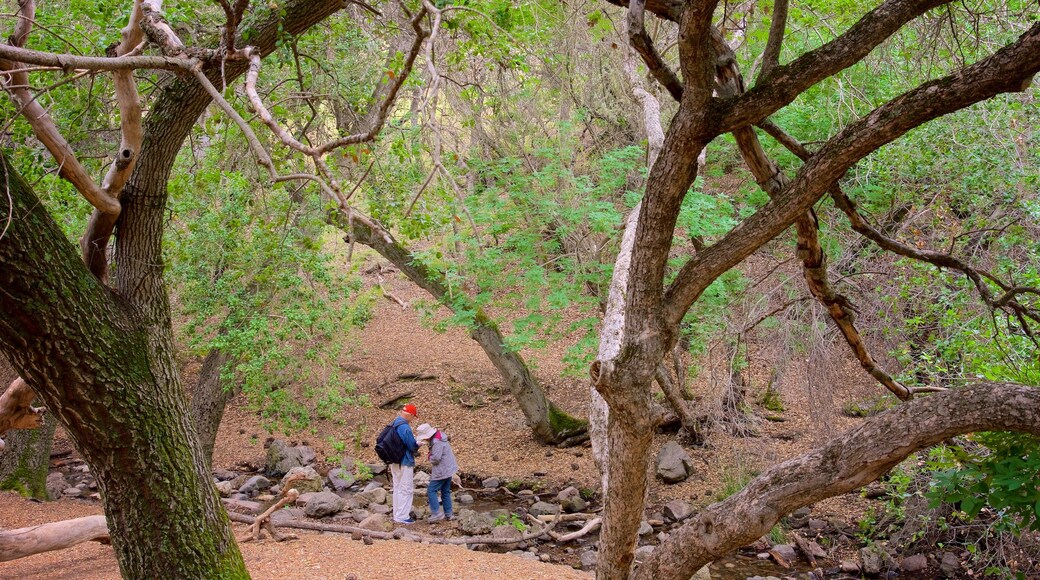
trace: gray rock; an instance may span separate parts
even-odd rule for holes
[[[955,577],[960,571],[961,567],[959,559],[955,553],[949,552],[945,552],[942,556],[940,564],[940,571],[943,576],[948,577]]]
[[[357,497],[363,501],[367,501],[370,505],[375,504],[377,505],[386,503],[388,494],[385,489],[379,486],[372,489],[361,492]]]
[[[531,560],[539,560],[539,556],[535,553],[529,552],[522,552],[520,555],[521,558]]]
[[[532,490],[528,489],[524,489],[517,492],[517,496],[522,497],[530,497],[535,496],[535,494]]]
[[[425,472],[418,471],[414,473],[413,481],[415,488],[427,488],[430,480],[430,475]]]
[[[369,511],[362,509],[355,509],[351,511],[351,516],[354,521],[359,523],[363,521],[371,515]]]
[[[502,518],[506,519],[510,518],[511,512],[507,509],[502,508],[496,509],[490,511],[488,515],[493,519],[498,520],[496,519]]]
[[[569,498],[580,497],[580,493],[578,489],[572,486],[570,486],[557,493],[556,500],[561,503],[566,502]]]
[[[818,532],[825,530],[828,526],[828,523],[824,520],[819,519],[815,518],[810,518],[808,521],[808,526],[810,530]]]
[[[659,542],[660,543],[661,543],[667,540],[670,536],[668,533],[662,531],[657,534],[657,538]]]
[[[579,496],[573,496],[562,502],[563,509],[568,513],[576,513],[584,511],[587,507],[587,504],[584,499]]]
[[[650,545],[646,545],[640,547],[635,550],[634,557],[636,562],[643,562],[654,550],[654,546]]]
[[[293,504],[300,507],[305,507],[309,502],[318,492],[307,492],[301,494]]]
[[[840,571],[847,574],[858,574],[860,570],[860,566],[857,562],[849,560],[842,560],[839,565]]]
[[[213,471],[213,476],[216,480],[221,481],[228,481],[234,479],[238,475],[236,472],[223,469],[217,469]]]
[[[457,501],[461,504],[473,504],[474,500],[473,496],[469,494],[460,494]]]
[[[271,518],[272,522],[275,526],[284,525],[294,520],[302,519],[304,516],[303,510],[295,508],[288,508],[277,510],[271,514]]]
[[[500,479],[496,477],[492,477],[486,479],[482,481],[482,486],[487,489],[496,489],[501,486]]]
[[[487,514],[467,509],[463,509],[457,513],[460,527],[465,534],[472,535],[477,535],[491,533],[493,526],[493,519]]]
[[[280,483],[281,488],[286,491],[291,488],[297,489],[300,493],[313,492],[319,492],[324,489],[323,480],[321,476],[310,466],[298,466],[289,470],[282,479]],[[295,481],[290,482],[289,480],[295,478]]]
[[[644,520],[640,524],[639,530],[638,531],[638,535],[643,536],[649,535],[653,533],[653,527],[649,523]]]
[[[233,500],[240,501],[247,501],[250,499],[248,495],[235,492],[228,498]]]
[[[314,464],[316,461],[316,453],[311,447],[304,445],[298,445],[295,449],[299,452],[302,464],[305,466]]]
[[[589,551],[583,552],[580,557],[581,569],[584,570],[591,570],[595,569],[598,557],[597,552],[590,550]]]
[[[499,525],[493,527],[491,533],[493,537],[503,539],[516,539],[517,543],[512,543],[502,544],[500,547],[506,550],[512,550],[516,549],[523,534],[518,529],[511,525]]]
[[[261,475],[257,475],[249,478],[239,489],[240,493],[253,494],[268,489],[272,486],[272,481]]]
[[[72,498],[79,497],[83,494],[83,490],[77,487],[66,487],[62,492],[62,496]]]
[[[289,446],[284,440],[279,439],[272,442],[268,449],[265,464],[265,473],[271,477],[281,477],[290,471],[293,467],[302,467],[303,463],[301,453],[297,448]]]
[[[544,515],[554,515],[560,511],[560,506],[556,504],[552,504],[540,501],[537,502],[529,508],[529,512],[531,515],[536,517]]]
[[[216,482],[215,486],[222,498],[223,497],[228,497],[235,491],[230,481],[221,481],[217,483]]]
[[[676,483],[684,480],[693,472],[693,465],[692,460],[685,450],[675,441],[669,441],[662,448],[658,456],[657,463],[657,476],[667,483]]]
[[[928,562],[926,555],[922,554],[916,554],[903,559],[901,567],[905,572],[912,573],[919,572],[927,568]]]
[[[260,503],[252,501],[237,499],[223,499],[224,504],[229,511],[235,511],[241,513],[255,513],[259,512],[261,505]]]
[[[370,482],[363,488],[362,492],[367,492],[376,489],[382,488],[382,484],[375,482]]]
[[[304,511],[307,516],[314,518],[320,518],[340,512],[344,505],[343,499],[334,493],[324,491],[315,494],[307,503]]]
[[[346,491],[355,481],[355,475],[350,471],[343,468],[334,468],[328,472],[327,478],[329,482],[329,486],[335,491]]]
[[[798,555],[794,547],[788,544],[776,544],[769,551],[773,553],[775,558],[789,564],[797,561]]]
[[[895,567],[894,562],[889,554],[883,549],[877,545],[873,545],[860,549],[859,553],[862,572],[869,576],[874,576],[878,575],[884,570]]]
[[[387,468],[386,464],[382,463],[376,463],[374,464],[366,464],[366,465],[372,473],[374,475],[378,475],[383,474],[387,472]]]
[[[687,502],[680,500],[673,500],[663,507],[664,517],[667,521],[674,522],[678,522],[683,520],[690,516],[693,512],[693,508]]]
[[[383,505],[370,505],[368,509],[371,512],[375,514],[386,514],[390,513],[391,509],[389,506]]]
[[[68,488],[69,486],[61,472],[53,472],[48,474],[46,479],[45,486],[48,496],[52,499],[57,499],[63,495],[64,490]]]
[[[383,514],[373,514],[358,524],[358,527],[369,530],[383,532],[387,531],[388,526],[387,517]]]
[[[279,496],[281,492],[281,486],[279,485],[273,485],[270,489],[269,487],[268,493],[269,493],[275,496]]]

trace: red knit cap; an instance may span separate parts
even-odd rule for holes
[[[410,414],[418,418],[417,410],[414,404],[409,404],[403,405],[402,411]]]

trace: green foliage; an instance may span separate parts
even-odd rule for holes
[[[981,433],[972,438],[982,447],[972,453],[958,446],[936,448],[929,457],[935,470],[928,495],[934,506],[942,502],[954,504],[965,518],[975,518],[987,507],[997,515],[997,529],[1016,533],[1025,529],[1040,530],[1040,464],[1040,440],[1029,435],[1002,433]]]
[[[525,533],[527,531],[527,527],[520,518],[520,517],[512,513],[507,515],[503,514],[496,517],[494,521],[494,526],[508,525],[513,527],[521,533]]]
[[[886,393],[881,395],[862,400],[856,401],[852,400],[846,401],[842,404],[842,412],[845,416],[852,417],[867,417],[875,415],[895,406],[898,402],[893,395]]]

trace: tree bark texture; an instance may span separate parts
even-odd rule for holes
[[[10,228],[0,246],[0,311],[0,344],[16,369],[63,424],[97,479],[121,570],[125,578],[153,578],[248,577],[187,413],[187,406],[169,353],[156,352],[138,311],[102,285],[84,266],[75,250],[24,181],[3,162],[0,183],[12,202]]]
[[[519,354],[506,348],[504,339],[497,325],[478,308],[476,310],[470,336],[478,343],[502,377],[521,409],[537,440],[545,444],[559,444],[586,432],[586,423],[572,417],[551,402]],[[450,295],[442,275],[427,268],[384,228],[374,220],[356,215],[350,222],[340,211],[330,214],[330,220],[361,243],[372,248],[403,272],[411,281],[425,290],[447,308],[454,310],[461,301],[467,307],[472,307],[464,295]]]
[[[49,497],[46,487],[46,481],[49,471],[51,449],[57,425],[57,420],[52,412],[43,415],[43,424],[35,429],[10,431],[5,436],[6,447],[0,454],[0,489],[14,490],[24,496],[42,500],[58,499]]]
[[[635,575],[641,579],[687,579],[702,566],[742,545],[747,545],[768,532],[782,516],[808,504],[854,490],[881,477],[912,453],[958,435],[980,431],[1017,431],[1040,436],[1040,389],[1014,384],[982,383],[965,388],[920,398],[873,417],[814,451],[774,466],[753,480],[740,492],[695,514],[645,561]]]
[[[229,358],[218,348],[212,348],[204,359],[200,374],[191,397],[190,408],[190,415],[196,426],[202,451],[208,464],[212,465],[212,456],[217,435],[227,404],[239,391],[231,385],[224,386],[221,380],[222,371]]]

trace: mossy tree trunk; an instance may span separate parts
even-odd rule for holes
[[[44,414],[43,424],[38,429],[24,430],[11,430],[5,437],[6,447],[0,454],[0,489],[13,490],[25,496],[41,500],[58,499],[49,497],[46,487],[46,481],[49,471],[50,457],[57,421],[52,413]]]

